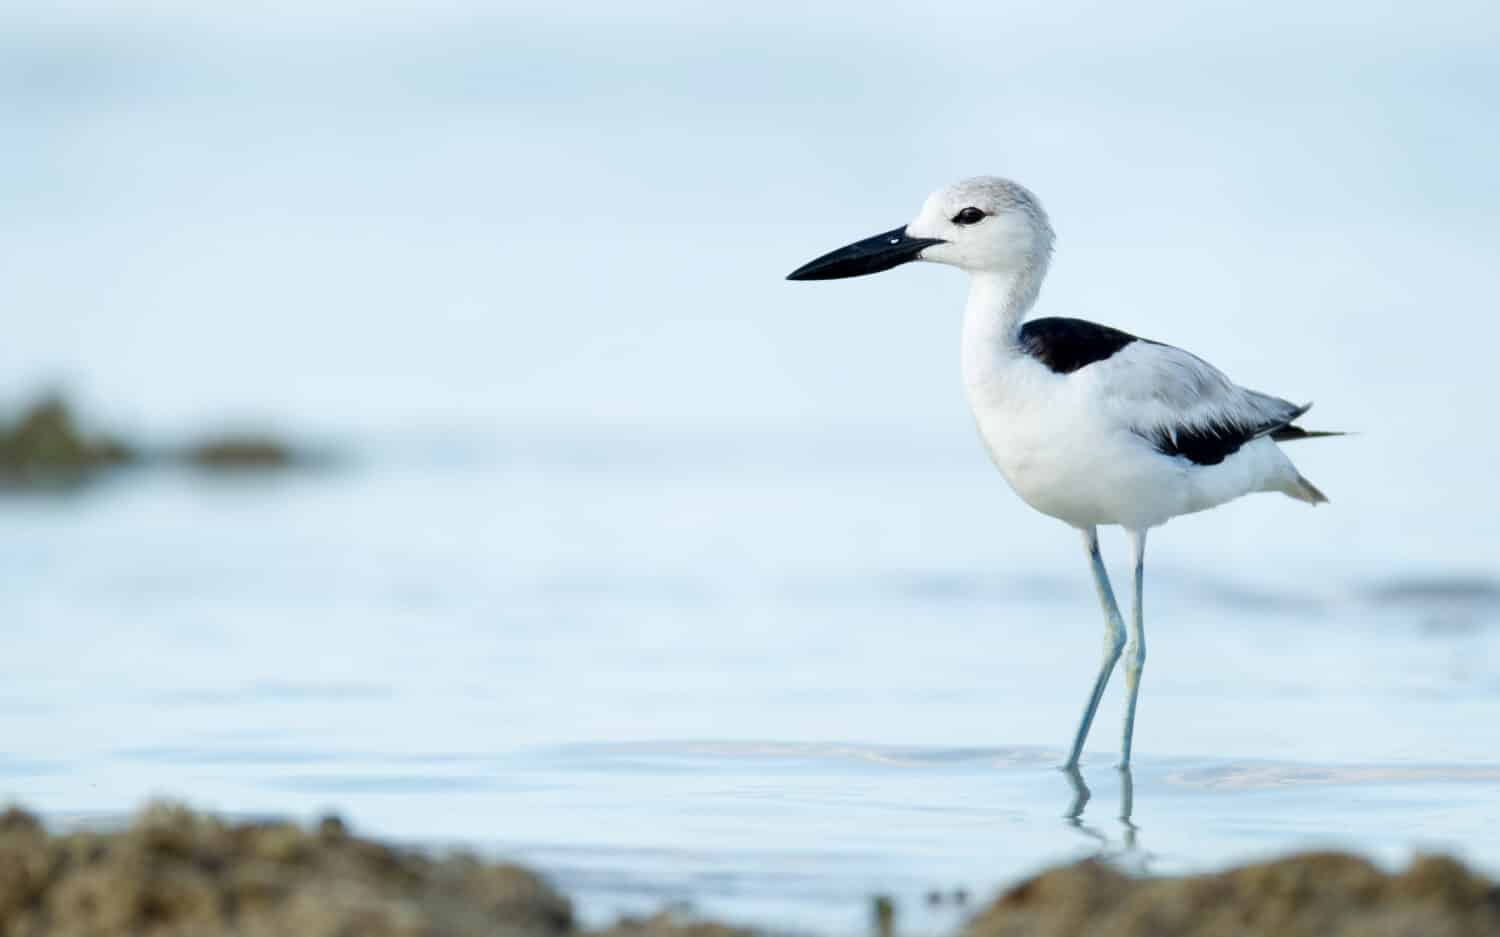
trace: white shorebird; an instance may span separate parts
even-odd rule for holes
[[[1277,443],[1338,433],[1309,432],[1292,424],[1310,408],[1236,385],[1211,365],[1186,351],[1087,321],[1062,317],[1023,321],[1037,299],[1051,255],[1054,233],[1038,200],[1025,188],[1006,179],[978,176],[931,194],[912,223],[823,255],[789,274],[791,280],[836,279],[875,273],[915,260],[943,263],[968,272],[971,284],[962,327],[962,373],[967,396],[992,460],[1017,494],[1031,507],[1081,530],[1106,622],[1103,658],[1064,766],[1075,770],[1107,681],[1124,650],[1127,691],[1120,765],[1129,766],[1139,682],[1145,658],[1142,597],[1146,532],[1176,516],[1212,508],[1251,492],[1272,491],[1315,505],[1328,499],[1294,467]],[[1097,527],[1116,524],[1128,530],[1134,550],[1134,595],[1130,642],[1099,550]]]

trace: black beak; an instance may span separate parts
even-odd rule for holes
[[[881,272],[918,258],[923,249],[934,244],[944,243],[943,239],[909,237],[905,226],[859,241],[816,258],[788,275],[787,280],[823,280],[853,277]]]

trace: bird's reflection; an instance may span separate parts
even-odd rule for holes
[[[1127,766],[1118,767],[1120,783],[1120,807],[1118,818],[1121,828],[1119,844],[1095,826],[1084,822],[1083,814],[1092,797],[1092,792],[1076,765],[1061,769],[1069,783],[1072,794],[1065,816],[1067,824],[1099,844],[1098,857],[1131,866],[1138,872],[1146,873],[1150,857],[1141,846],[1139,840],[1140,829],[1132,819],[1134,803],[1134,782],[1132,770]]]

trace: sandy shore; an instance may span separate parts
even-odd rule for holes
[[[463,937],[500,934],[518,937],[739,937],[751,932],[709,922],[668,917],[620,921],[605,931],[585,932],[576,925],[568,899],[534,872],[514,864],[488,862],[468,854],[429,855],[354,836],[334,817],[309,830],[287,823],[229,822],[177,806],[153,805],[120,831],[50,833],[36,817],[16,808],[0,814],[0,936],[9,937],[136,935],[155,937],[232,935],[330,937]],[[1500,934],[1500,888],[1446,857],[1422,857],[1400,874],[1387,874],[1355,856],[1318,852],[1196,877],[1133,879],[1093,860],[1058,868],[1014,886],[974,915],[955,937],[1061,937],[1065,935],[1275,935],[1279,937],[1376,935],[1439,937]]]

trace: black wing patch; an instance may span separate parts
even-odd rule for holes
[[[1298,408],[1284,419],[1267,421],[1257,424],[1234,422],[1217,422],[1198,427],[1180,427],[1172,434],[1160,429],[1146,436],[1158,451],[1170,456],[1182,456],[1199,465],[1214,465],[1220,463],[1249,442],[1262,436],[1269,435],[1276,441],[1287,440],[1315,435],[1290,424],[1310,409],[1310,405]]]
[[[1238,424],[1215,424],[1209,427],[1178,428],[1174,436],[1160,429],[1147,437],[1157,450],[1169,456],[1182,456],[1199,465],[1211,465],[1218,464],[1245,444],[1261,434],[1254,428]]]
[[[1019,343],[1022,350],[1056,373],[1069,374],[1090,364],[1107,359],[1139,339],[1135,336],[1120,330],[1079,319],[1056,317],[1045,317],[1025,322],[1020,331]]]

